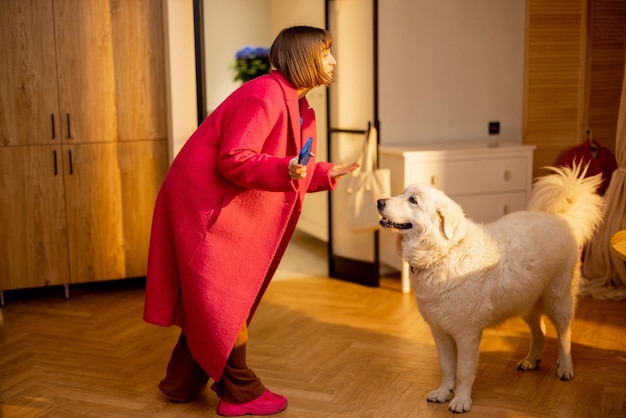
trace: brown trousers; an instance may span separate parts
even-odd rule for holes
[[[247,365],[246,358],[246,347],[248,339],[247,325],[244,323],[233,348],[227,360],[221,379],[213,384],[210,388],[217,394],[219,398],[229,403],[238,404],[245,403],[257,398],[264,393],[265,388],[261,381]],[[176,345],[173,350],[168,364],[165,378],[160,382],[159,387],[164,394],[173,400],[179,402],[187,402],[193,399],[196,395],[208,382],[209,376],[195,360],[189,349],[185,335],[181,332]]]

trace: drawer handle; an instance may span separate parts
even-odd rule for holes
[[[437,176],[433,175],[432,177],[431,175],[431,180],[430,182],[432,186],[437,186],[438,184],[438,180]]]
[[[504,180],[506,181],[510,181],[511,177],[511,172],[508,170],[507,169],[504,173]]]
[[[508,205],[505,204],[503,208],[503,215],[506,215],[510,213],[510,209]]]

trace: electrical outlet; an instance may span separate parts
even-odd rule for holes
[[[489,135],[498,135],[500,132],[500,122],[498,121],[492,121],[490,122],[489,123]]]

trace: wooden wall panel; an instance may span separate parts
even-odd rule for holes
[[[594,139],[614,152],[615,138],[624,66],[624,57],[626,37],[626,0],[528,0],[527,5],[524,136],[523,143],[536,145],[533,176],[545,174],[541,167],[554,164],[562,152],[581,143],[587,138],[586,132],[589,128]]]
[[[622,82],[624,71],[624,55],[626,23],[626,2],[622,0],[594,0],[589,2],[589,15],[587,79],[586,126],[591,129],[593,138],[614,152],[615,148],[615,140]]]
[[[130,141],[167,138],[165,72],[163,38],[163,19],[161,2],[146,0],[111,0],[111,10],[113,34],[113,54],[116,78],[116,97],[119,141]]]
[[[554,164],[561,151],[581,142],[583,129],[583,109],[585,85],[586,25],[586,0],[528,0],[527,5],[525,92],[524,131],[523,129],[524,143],[536,146],[533,176],[544,174],[539,167]]]

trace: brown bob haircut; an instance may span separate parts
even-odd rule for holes
[[[323,29],[309,26],[294,26],[283,29],[278,35],[271,46],[269,56],[270,64],[279,72],[296,88],[311,88],[321,85],[329,85],[333,79],[324,71],[322,61],[323,52],[331,48],[332,42],[332,37],[329,32]]]

